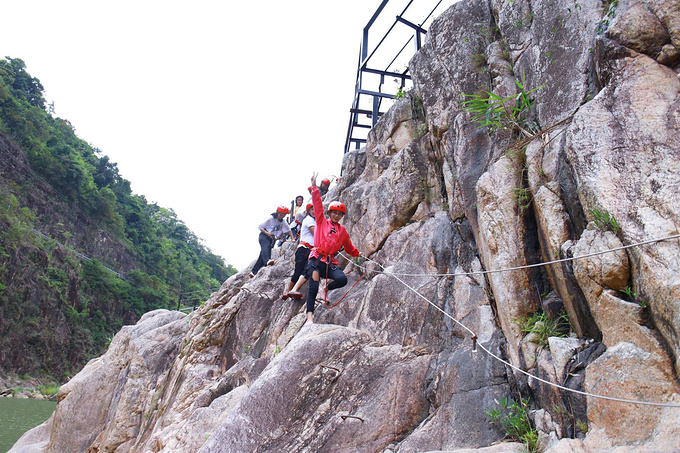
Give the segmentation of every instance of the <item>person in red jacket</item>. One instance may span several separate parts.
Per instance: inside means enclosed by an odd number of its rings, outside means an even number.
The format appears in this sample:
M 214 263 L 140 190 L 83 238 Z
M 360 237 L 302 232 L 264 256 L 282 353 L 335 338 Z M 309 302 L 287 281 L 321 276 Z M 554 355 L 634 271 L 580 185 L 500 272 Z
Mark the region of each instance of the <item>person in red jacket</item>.
M 338 268 L 338 262 L 335 257 L 342 247 L 350 255 L 356 257 L 361 255 L 358 249 L 353 245 L 345 228 L 339 222 L 347 212 L 344 204 L 340 202 L 332 202 L 328 209 L 328 219 L 324 214 L 323 206 L 320 192 L 316 184 L 316 175 L 312 175 L 311 179 L 312 187 L 312 201 L 316 215 L 316 225 L 314 233 L 314 247 L 310 253 L 308 262 L 307 275 L 309 282 L 308 292 L 306 301 L 307 317 L 307 323 L 313 323 L 313 315 L 321 277 L 333 280 L 327 286 L 328 290 L 340 288 L 347 284 L 347 278 L 343 271 Z M 293 297 L 292 291 L 289 296 Z

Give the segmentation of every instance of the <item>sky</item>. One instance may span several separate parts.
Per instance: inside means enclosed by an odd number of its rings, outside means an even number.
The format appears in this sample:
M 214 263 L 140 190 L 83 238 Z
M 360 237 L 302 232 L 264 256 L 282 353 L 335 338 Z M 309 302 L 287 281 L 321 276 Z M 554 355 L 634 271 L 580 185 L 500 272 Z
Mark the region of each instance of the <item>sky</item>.
M 70 121 L 78 136 L 117 163 L 120 174 L 131 183 L 133 192 L 173 211 L 213 251 L 239 270 L 245 269 L 259 254 L 257 226 L 280 205 L 289 205 L 296 195 L 305 195 L 313 171 L 319 173 L 319 178 L 339 176 L 353 97 L 362 30 L 381 2 L 377 0 L 345 0 L 337 3 L 314 0 L 263 0 L 258 2 L 121 0 L 115 2 L 71 0 L 24 0 L 3 4 L 3 23 L 0 29 L 0 54 L 25 61 L 28 73 L 42 81 L 47 102 L 53 102 L 55 115 Z M 395 0 L 400 10 L 406 2 Z

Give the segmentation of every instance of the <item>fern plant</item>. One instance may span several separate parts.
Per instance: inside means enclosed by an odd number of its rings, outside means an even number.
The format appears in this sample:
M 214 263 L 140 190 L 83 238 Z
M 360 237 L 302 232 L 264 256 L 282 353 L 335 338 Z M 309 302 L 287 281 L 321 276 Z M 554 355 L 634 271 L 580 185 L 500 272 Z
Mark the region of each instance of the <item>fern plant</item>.
M 527 117 L 528 112 L 535 101 L 529 96 L 544 85 L 526 91 L 524 85 L 520 80 L 515 80 L 518 90 L 516 94 L 507 97 L 503 97 L 488 91 L 477 94 L 463 94 L 467 99 L 462 104 L 465 111 L 472 115 L 472 120 L 476 121 L 481 125 L 489 128 L 489 133 L 499 130 L 510 131 L 514 132 L 519 131 L 527 137 L 533 136 Z

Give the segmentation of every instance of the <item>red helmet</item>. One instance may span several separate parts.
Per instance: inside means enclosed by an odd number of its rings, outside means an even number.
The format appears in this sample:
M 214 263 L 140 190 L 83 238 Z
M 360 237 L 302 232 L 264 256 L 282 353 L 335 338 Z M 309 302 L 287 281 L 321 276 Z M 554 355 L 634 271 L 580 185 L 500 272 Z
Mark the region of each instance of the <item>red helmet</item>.
M 341 214 L 346 214 L 346 206 L 342 203 L 338 201 L 336 201 L 331 203 L 328 209 L 329 213 L 331 211 L 337 211 L 343 213 Z
M 309 211 L 310 208 L 313 208 L 313 204 L 312 203 L 308 203 L 306 206 L 306 211 Z
M 330 185 L 331 181 L 329 180 L 331 179 L 325 178 L 320 182 L 327 184 L 328 185 Z
M 285 214 L 287 214 L 291 211 L 288 208 L 282 205 L 278 207 L 277 208 L 277 212 Z

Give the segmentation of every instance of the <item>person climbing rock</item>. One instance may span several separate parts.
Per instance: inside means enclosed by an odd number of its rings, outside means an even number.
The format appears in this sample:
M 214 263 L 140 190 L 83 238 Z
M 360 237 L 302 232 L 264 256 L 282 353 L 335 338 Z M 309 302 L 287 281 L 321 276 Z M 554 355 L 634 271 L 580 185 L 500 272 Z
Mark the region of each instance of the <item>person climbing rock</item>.
M 319 185 L 318 188 L 322 197 L 327 194 L 328 190 L 329 192 L 329 187 L 332 181 L 328 178 L 324 178 Z M 313 186 L 309 186 L 307 190 L 311 195 L 313 187 L 314 188 L 318 186 L 315 185 Z
M 302 195 L 298 195 L 295 199 L 294 205 L 291 214 L 293 220 L 298 213 L 298 212 L 303 210 L 302 206 L 304 202 L 304 198 Z
M 295 265 L 293 274 L 285 292 L 282 296 L 284 300 L 288 298 L 288 293 L 293 289 L 298 294 L 298 290 L 307 280 L 303 275 L 307 265 L 310 252 L 314 245 L 314 236 L 315 226 L 314 209 L 313 204 L 309 203 L 306 207 L 306 217 L 302 220 L 300 232 L 300 241 L 295 253 Z
M 284 220 L 285 215 L 289 213 L 289 209 L 284 206 L 280 206 L 263 222 L 259 226 L 260 233 L 259 238 L 259 242 L 261 250 L 258 258 L 249 274 L 251 278 L 265 265 L 271 265 L 275 263 L 271 258 L 271 251 L 277 238 L 281 235 L 286 233 L 290 236 L 291 240 L 295 240 L 289 226 Z
M 307 210 L 303 208 L 302 209 L 303 197 L 300 195 L 296 197 L 295 204 L 292 214 L 292 219 L 289 224 L 290 227 L 296 239 L 300 239 L 300 232 L 302 223 L 304 219 L 307 215 Z
M 329 178 L 323 178 L 321 182 L 319 189 L 321 196 L 325 196 L 329 189 L 329 187 L 331 182 Z
M 316 184 L 316 173 L 311 177 L 312 187 L 312 199 L 315 215 L 316 225 L 314 235 L 314 247 L 310 253 L 309 258 L 306 277 L 309 281 L 306 303 L 307 323 L 313 323 L 313 315 L 321 277 L 332 280 L 327 287 L 329 291 L 340 288 L 347 284 L 347 277 L 338 267 L 338 263 L 335 256 L 343 247 L 348 254 L 354 257 L 362 255 L 358 249 L 353 245 L 345 228 L 339 222 L 346 213 L 346 207 L 343 203 L 336 201 L 331 203 L 328 209 L 328 219 L 324 214 L 320 191 Z M 299 298 L 299 293 L 294 294 L 291 290 L 289 296 L 293 298 Z

